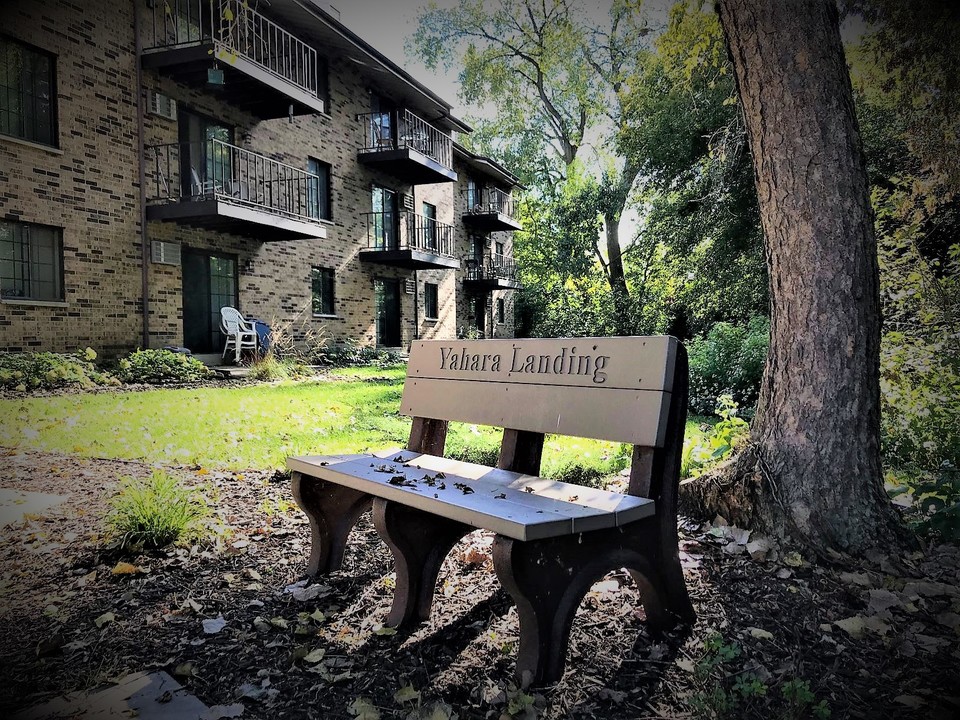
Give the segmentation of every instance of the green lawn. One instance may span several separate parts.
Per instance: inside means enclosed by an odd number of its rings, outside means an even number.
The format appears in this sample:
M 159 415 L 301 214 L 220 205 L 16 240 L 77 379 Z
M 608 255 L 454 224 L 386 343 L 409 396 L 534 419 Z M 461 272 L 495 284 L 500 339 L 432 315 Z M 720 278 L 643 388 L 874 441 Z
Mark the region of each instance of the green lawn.
M 338 371 L 337 378 L 310 382 L 195 389 L 164 389 L 139 392 L 68 395 L 0 401 L 0 445 L 50 450 L 86 456 L 143 460 L 171 464 L 194 464 L 211 469 L 282 468 L 287 455 L 362 452 L 406 443 L 410 420 L 397 414 L 405 369 L 360 368 Z M 549 475 L 581 480 L 584 468 L 592 476 L 614 473 L 628 463 L 627 448 L 617 443 L 549 436 L 545 450 L 543 472 Z M 494 463 L 500 438 L 497 430 L 454 423 L 448 439 L 448 454 L 479 462 Z M 687 432 L 698 434 L 699 417 L 689 422 Z

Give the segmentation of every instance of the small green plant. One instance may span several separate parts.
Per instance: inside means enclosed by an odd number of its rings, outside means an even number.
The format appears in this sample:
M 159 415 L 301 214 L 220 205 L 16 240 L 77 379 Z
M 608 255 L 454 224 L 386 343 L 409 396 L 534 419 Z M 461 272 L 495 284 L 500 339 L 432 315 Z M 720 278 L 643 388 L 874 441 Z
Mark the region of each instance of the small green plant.
M 108 524 L 122 549 L 157 549 L 178 541 L 199 539 L 203 533 L 202 521 L 208 517 L 209 509 L 202 492 L 185 487 L 173 476 L 163 471 L 156 471 L 146 480 L 137 480 L 127 477 L 121 479 L 121 489 L 112 502 L 111 510 L 108 516 Z
M 148 349 L 135 351 L 126 358 L 119 360 L 117 375 L 123 382 L 132 383 L 165 384 L 192 382 L 208 378 L 213 374 L 202 362 L 189 355 L 163 350 Z
M 52 389 L 70 386 L 77 386 L 88 389 L 100 385 L 114 385 L 118 382 L 108 374 L 97 369 L 94 363 L 98 354 L 90 348 L 86 348 L 82 353 L 59 354 L 46 352 L 36 353 L 0 353 L 0 387 L 21 392 L 40 389 Z
M 738 415 L 738 405 L 730 395 L 725 395 L 718 398 L 715 413 L 720 417 L 720 421 L 714 425 L 711 432 L 701 442 L 685 441 L 681 459 L 681 477 L 686 478 L 694 476 L 725 459 L 732 451 L 735 446 L 746 438 L 749 432 L 749 424 Z
M 787 704 L 785 718 L 798 719 L 804 717 L 808 711 L 819 720 L 825 720 L 831 716 L 831 712 L 825 699 L 815 704 L 816 698 L 810 687 L 809 682 L 805 680 L 794 679 L 784 683 L 781 687 L 782 694 Z

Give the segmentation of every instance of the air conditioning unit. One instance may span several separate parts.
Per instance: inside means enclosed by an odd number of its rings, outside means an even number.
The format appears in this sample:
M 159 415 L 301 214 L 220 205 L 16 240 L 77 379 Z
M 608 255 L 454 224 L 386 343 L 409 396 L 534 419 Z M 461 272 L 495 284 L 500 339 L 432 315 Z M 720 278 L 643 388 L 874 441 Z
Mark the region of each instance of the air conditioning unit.
M 155 115 L 171 120 L 176 120 L 177 116 L 177 104 L 175 100 L 161 93 L 154 91 L 148 91 L 148 112 Z
M 411 295 L 415 293 L 416 285 L 414 279 L 405 279 L 405 293 Z
M 181 265 L 181 245 L 176 243 L 154 240 L 151 244 L 151 259 L 154 264 L 161 264 L 179 266 Z
M 402 194 L 402 204 L 404 209 L 409 210 L 414 210 L 414 198 L 412 194 Z

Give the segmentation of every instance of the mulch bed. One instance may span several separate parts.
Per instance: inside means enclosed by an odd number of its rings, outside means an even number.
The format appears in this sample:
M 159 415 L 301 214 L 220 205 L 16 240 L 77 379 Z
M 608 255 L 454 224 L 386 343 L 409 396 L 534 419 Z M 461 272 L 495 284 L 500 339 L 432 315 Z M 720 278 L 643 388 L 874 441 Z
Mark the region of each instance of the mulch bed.
M 147 464 L 0 450 L 0 487 L 70 496 L 64 503 L 0 531 L 0 716 L 66 692 L 92 688 L 132 672 L 164 668 L 208 705 L 240 718 L 481 718 L 814 717 L 813 706 L 824 700 L 832 718 L 960 718 L 960 548 L 945 545 L 897 556 L 874 554 L 857 566 L 809 564 L 786 552 L 752 560 L 740 532 L 685 524 L 681 539 L 687 580 L 699 618 L 692 629 L 654 642 L 646 632 L 637 594 L 626 575 L 608 575 L 583 601 L 572 634 L 565 677 L 553 686 L 520 690 L 512 684 L 518 617 L 491 570 L 489 538 L 475 532 L 447 558 L 431 620 L 409 636 L 380 629 L 391 602 L 392 558 L 367 520 L 353 534 L 342 572 L 303 583 L 310 528 L 292 501 L 287 478 L 267 472 L 221 473 L 186 467 L 170 469 L 189 483 L 216 490 L 216 507 L 229 532 L 216 546 L 183 548 L 126 558 L 108 550 L 103 519 L 122 476 L 144 477 L 154 469 Z M 135 567 L 135 572 L 113 573 L 121 560 Z M 803 695 L 803 680 L 814 698 Z

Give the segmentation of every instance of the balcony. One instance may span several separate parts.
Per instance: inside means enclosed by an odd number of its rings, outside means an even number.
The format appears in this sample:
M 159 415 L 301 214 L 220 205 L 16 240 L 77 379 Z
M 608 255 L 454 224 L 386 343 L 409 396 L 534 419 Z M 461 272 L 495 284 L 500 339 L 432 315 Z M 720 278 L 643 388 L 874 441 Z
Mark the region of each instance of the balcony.
M 512 198 L 509 194 L 497 188 L 489 187 L 487 188 L 470 188 L 467 193 L 467 209 L 462 218 L 465 224 L 479 231 L 513 231 L 521 229 L 521 224 L 514 219 L 514 207 Z
M 325 112 L 325 104 L 321 90 L 324 79 L 319 76 L 316 51 L 267 18 L 251 8 L 246 0 L 159 0 L 154 2 L 152 19 L 144 23 L 141 61 L 144 68 L 150 68 L 192 87 L 213 90 L 226 101 L 263 119 L 287 117 L 292 108 L 294 114 Z M 215 68 L 223 72 L 222 83 Z
M 147 147 L 145 165 L 147 176 L 147 219 L 176 222 L 186 225 L 239 234 L 263 241 L 326 237 L 326 229 L 319 219 L 319 178 L 313 174 L 219 140 L 166 144 Z
M 466 275 L 464 279 L 465 286 L 484 291 L 495 290 L 520 289 L 520 284 L 517 278 L 516 264 L 513 259 L 504 255 L 493 254 L 487 257 L 471 258 L 466 261 Z
M 454 226 L 408 211 L 397 212 L 375 212 L 366 214 L 367 230 L 367 244 L 360 252 L 360 260 L 409 269 L 431 269 L 460 268 L 460 262 L 454 257 Z
M 400 179 L 414 185 L 457 181 L 457 175 L 452 168 L 452 138 L 406 109 L 389 112 L 360 114 L 364 135 L 363 145 L 358 155 L 358 161 L 370 166 L 385 170 Z

